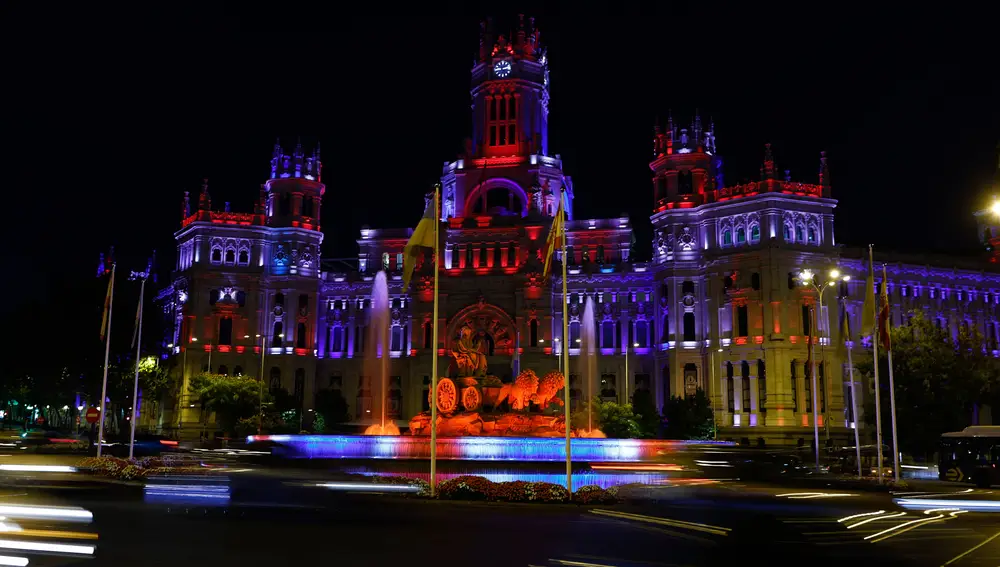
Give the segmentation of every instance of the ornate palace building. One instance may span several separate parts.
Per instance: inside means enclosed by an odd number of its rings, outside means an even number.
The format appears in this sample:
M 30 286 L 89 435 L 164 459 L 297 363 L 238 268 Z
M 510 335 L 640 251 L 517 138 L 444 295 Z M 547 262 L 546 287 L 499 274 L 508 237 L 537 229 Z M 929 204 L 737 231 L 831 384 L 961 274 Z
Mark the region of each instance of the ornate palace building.
M 816 179 L 796 182 L 778 168 L 768 144 L 758 182 L 725 185 L 713 127 L 695 115 L 687 128 L 670 120 L 654 134 L 651 162 L 653 249 L 651 261 L 637 261 L 631 254 L 632 229 L 628 218 L 578 219 L 573 213 L 573 183 L 548 143 L 549 63 L 532 20 L 522 21 L 512 38 L 495 35 L 487 24 L 482 27 L 478 59 L 471 72 L 473 133 L 463 156 L 442 169 L 439 344 L 431 344 L 432 264 L 419 266 L 409 290 L 401 288 L 403 248 L 413 228 L 362 228 L 356 262 L 322 263 L 320 212 L 324 189 L 319 149 L 307 155 L 299 145 L 289 154 L 277 144 L 254 212 L 215 211 L 206 185 L 194 203 L 185 196 L 173 282 L 159 297 L 173 324 L 165 341 L 184 383 L 198 370 L 264 376 L 269 386 L 293 392 L 308 416 L 317 391 L 340 390 L 356 425 L 370 424 L 375 388 L 366 374 L 365 356 L 390 356 L 389 412 L 401 427 L 427 407 L 432 355 L 450 350 L 464 325 L 473 328 L 493 374 L 510 381 L 516 350 L 520 365 L 541 374 L 559 368 L 561 349 L 570 347 L 570 394 L 579 401 L 582 387 L 576 368 L 584 299 L 595 300 L 601 396 L 624 400 L 637 390 L 648 390 L 661 408 L 668 396 L 691 395 L 700 387 L 710 394 L 721 438 L 783 444 L 812 443 L 814 416 L 828 439 L 846 440 L 854 426 L 841 318 L 847 316 L 858 329 L 866 270 L 862 252 L 841 247 L 835 239 L 835 200 L 825 156 L 820 154 Z M 956 332 L 961 325 L 976 325 L 996 351 L 1000 276 L 987 261 L 961 267 L 899 259 L 888 264 L 894 324 L 916 307 Z M 568 264 L 569 337 L 562 336 L 561 279 L 543 281 L 540 255 L 563 189 L 567 197 Z M 381 269 L 388 273 L 392 315 L 389 353 L 377 353 L 366 338 L 374 274 Z M 186 432 L 199 431 L 201 416 L 195 402 L 182 393 L 173 400 L 168 422 Z M 823 275 L 835 267 L 854 279 L 827 288 L 823 297 L 797 280 L 804 268 Z M 807 348 L 811 314 L 818 311 L 816 345 L 818 394 L 812 391 Z M 1000 227 L 984 221 L 982 237 L 991 242 Z M 859 343 L 854 359 L 865 355 Z

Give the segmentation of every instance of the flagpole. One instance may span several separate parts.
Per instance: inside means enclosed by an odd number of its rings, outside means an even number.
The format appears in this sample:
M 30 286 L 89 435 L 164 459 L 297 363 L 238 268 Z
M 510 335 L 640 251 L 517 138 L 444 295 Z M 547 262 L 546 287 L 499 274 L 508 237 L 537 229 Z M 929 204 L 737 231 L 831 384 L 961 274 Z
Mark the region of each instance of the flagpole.
M 561 203 L 556 212 L 564 216 L 558 219 L 561 232 L 562 276 L 562 301 L 563 317 L 562 347 L 564 382 L 564 410 L 565 432 L 566 472 L 566 485 L 568 493 L 568 498 L 572 498 L 573 491 L 572 482 L 571 434 L 570 430 L 571 422 L 569 366 L 569 346 L 568 319 L 567 268 L 568 260 L 566 253 L 565 188 L 561 188 Z
M 116 268 L 116 264 L 113 263 L 111 272 L 110 293 L 110 298 L 108 308 L 108 317 L 106 333 L 106 344 L 102 385 L 102 393 L 100 403 L 100 410 L 98 432 L 98 438 L 97 457 L 101 457 L 102 451 L 104 425 L 107 394 L 107 386 L 111 328 L 113 306 L 114 286 Z
M 900 453 L 898 445 L 896 418 L 896 408 L 894 386 L 894 378 L 890 341 L 890 345 L 887 351 L 890 391 L 890 405 L 893 449 L 894 455 L 894 481 L 898 483 L 900 479 L 899 463 Z M 883 264 L 883 285 L 887 293 L 887 280 L 885 264 Z M 887 319 L 885 331 L 888 337 L 890 331 Z
M 877 454 L 877 482 L 881 485 L 883 473 L 883 462 L 882 439 L 880 393 L 878 349 L 879 335 L 878 331 L 877 314 L 877 300 L 873 305 L 875 325 L 872 336 L 874 368 L 875 394 L 876 430 Z M 874 280 L 873 259 L 872 245 L 870 243 L 869 248 L 870 270 L 872 279 Z
M 144 295 L 144 291 L 146 280 L 143 276 L 140 291 L 140 295 L 138 319 L 138 327 L 136 345 L 135 372 L 133 394 L 132 400 L 133 404 L 130 417 L 131 427 L 129 449 L 129 459 L 133 459 L 135 433 L 138 409 L 138 392 L 139 370 L 141 343 L 143 311 Z
M 849 313 L 846 308 L 846 300 L 844 314 L 847 333 L 846 341 L 849 372 L 849 376 L 851 383 L 851 405 L 853 421 L 857 463 L 859 480 L 862 476 L 862 469 L 858 415 L 857 410 L 857 397 L 856 384 L 854 380 L 854 371 L 852 358 L 853 342 L 850 333 Z
M 433 289 L 432 361 L 431 406 L 431 440 L 430 489 L 432 497 L 436 495 L 437 418 L 438 353 L 439 277 L 439 232 L 440 224 L 439 195 L 440 187 L 436 185 L 434 193 L 434 247 L 433 260 L 434 266 Z

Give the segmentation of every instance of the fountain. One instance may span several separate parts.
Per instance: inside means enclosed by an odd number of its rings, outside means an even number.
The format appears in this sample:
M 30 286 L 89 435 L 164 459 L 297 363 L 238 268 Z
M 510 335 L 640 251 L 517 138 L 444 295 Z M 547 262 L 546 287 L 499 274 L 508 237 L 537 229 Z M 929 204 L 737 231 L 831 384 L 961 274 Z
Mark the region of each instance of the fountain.
M 598 346 L 595 323 L 593 298 L 588 295 L 580 324 L 580 344 L 579 369 L 581 377 L 584 382 L 586 395 L 585 401 L 587 414 L 587 429 L 578 432 L 579 437 L 602 438 L 606 437 L 604 433 L 594 427 L 594 407 L 595 393 L 599 393 L 599 387 L 597 387 L 598 374 L 597 365 L 597 352 Z
M 366 352 L 363 368 L 366 375 L 376 377 L 378 381 L 373 381 L 373 397 L 378 400 L 376 422 L 365 430 L 364 435 L 401 435 L 397 425 L 388 419 L 387 403 L 390 356 L 390 328 L 389 301 L 386 275 L 384 271 L 379 271 L 374 278 L 371 295 L 371 305 L 367 339 L 370 346 Z

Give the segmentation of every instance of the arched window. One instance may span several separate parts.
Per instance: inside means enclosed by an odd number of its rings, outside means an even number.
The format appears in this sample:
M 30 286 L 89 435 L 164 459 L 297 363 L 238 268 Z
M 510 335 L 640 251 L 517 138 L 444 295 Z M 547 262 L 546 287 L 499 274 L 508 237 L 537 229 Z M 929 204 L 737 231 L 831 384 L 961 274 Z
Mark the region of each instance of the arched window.
M 576 348 L 580 348 L 580 323 L 577 321 L 571 321 L 569 325 L 570 341 L 568 347 L 572 349 Z
M 236 257 L 236 251 L 233 249 L 227 249 L 225 253 L 225 263 L 230 265 L 235 263 Z
M 606 320 L 601 323 L 601 348 L 614 348 L 614 322 L 610 320 Z
M 281 375 L 280 368 L 276 367 L 272 367 L 270 371 L 269 390 L 273 395 L 275 393 L 282 389 L 281 382 Z
M 299 368 L 295 370 L 294 389 L 294 396 L 298 406 L 301 409 L 304 396 L 305 369 Z
M 666 343 L 669 339 L 669 315 L 666 314 L 662 316 L 661 325 L 661 343 Z
M 761 278 L 760 273 L 754 272 L 751 277 L 751 286 L 754 291 L 759 291 L 761 287 Z
M 683 195 L 688 195 L 693 193 L 693 180 L 691 171 L 687 170 L 683 171 L 679 171 L 677 175 L 678 190 L 678 194 Z
M 742 387 L 742 403 L 741 408 L 743 412 L 750 412 L 752 408 L 751 403 L 751 397 L 750 378 L 749 373 L 750 369 L 748 361 L 743 361 L 741 365 Z
M 390 350 L 399 352 L 402 348 L 402 327 L 398 325 L 394 325 L 391 327 L 390 338 Z
M 529 342 L 532 347 L 538 347 L 538 323 L 537 319 L 532 319 L 529 324 Z
M 648 323 L 644 320 L 640 320 L 635 323 L 636 334 L 635 341 L 640 346 L 637 348 L 644 348 L 648 347 Z
M 243 370 L 241 366 L 238 365 L 234 367 L 233 374 L 235 376 L 243 376 Z
M 683 314 L 683 341 L 692 342 L 696 340 L 695 321 L 695 313 L 688 312 Z
M 222 317 L 219 322 L 219 326 L 218 345 L 232 345 L 233 321 L 231 317 Z
M 736 240 L 737 244 L 744 244 L 746 240 L 746 233 L 744 228 L 741 226 L 736 229 Z
M 302 349 L 307 348 L 306 343 L 307 338 L 306 333 L 306 326 L 304 322 L 299 322 L 297 326 L 296 333 L 296 348 Z
M 731 362 L 726 362 L 726 384 L 728 404 L 728 412 L 735 413 L 735 407 L 734 374 L 733 367 Z
M 723 246 L 728 246 L 732 244 L 732 235 L 730 229 L 724 229 L 722 235 L 722 242 Z
M 218 373 L 219 375 L 228 376 L 229 374 L 228 367 L 225 365 L 220 365 L 218 369 Z
M 784 240 L 789 242 L 793 241 L 793 232 L 792 228 L 790 224 L 783 224 L 783 236 Z
M 800 242 L 805 242 L 805 229 L 804 225 L 799 224 L 801 225 L 797 225 L 795 233 L 795 241 Z
M 424 344 L 423 348 L 428 349 L 432 348 L 432 337 L 433 339 L 432 330 L 432 323 L 428 321 L 424 323 L 423 327 L 424 337 Z
M 760 226 L 757 224 L 752 224 L 750 230 L 750 242 L 756 243 L 760 241 Z
M 343 327 L 339 325 L 333 327 L 332 336 L 332 352 L 341 352 L 344 350 L 343 345 Z
M 277 293 L 274 297 L 274 304 L 277 306 L 284 306 L 284 295 L 281 293 Z
M 281 321 L 277 321 L 273 323 L 272 342 L 272 347 L 278 347 L 282 346 L 282 339 L 283 327 Z
M 766 387 L 766 369 L 764 360 L 758 358 L 757 365 L 758 389 L 758 411 L 761 413 L 766 413 L 767 392 Z
M 314 217 L 314 202 L 312 198 L 307 197 L 303 197 L 302 202 L 302 210 L 301 215 L 307 217 Z
M 217 264 L 222 262 L 222 248 L 213 248 L 211 254 L 211 263 Z
M 817 241 L 817 231 L 815 227 L 809 227 L 808 232 L 808 242 L 811 244 L 815 244 Z

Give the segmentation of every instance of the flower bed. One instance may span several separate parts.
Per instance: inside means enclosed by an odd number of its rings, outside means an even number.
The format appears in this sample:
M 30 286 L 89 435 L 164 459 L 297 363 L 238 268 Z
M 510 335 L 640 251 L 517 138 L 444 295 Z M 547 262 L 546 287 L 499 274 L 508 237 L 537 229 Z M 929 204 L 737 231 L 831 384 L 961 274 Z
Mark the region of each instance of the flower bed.
M 481 476 L 465 475 L 438 483 L 438 496 L 443 499 L 513 502 L 567 502 L 568 492 L 565 487 L 554 483 L 517 481 L 495 483 Z M 572 502 L 584 504 L 612 503 L 617 502 L 617 488 L 603 489 L 595 485 L 580 487 L 573 495 Z
M 156 457 L 149 457 L 138 459 L 126 459 L 102 456 L 83 459 L 78 466 L 85 469 L 90 469 L 92 472 L 118 480 L 143 480 L 150 476 L 169 474 L 206 474 L 213 470 L 197 466 L 185 465 L 178 461 Z

